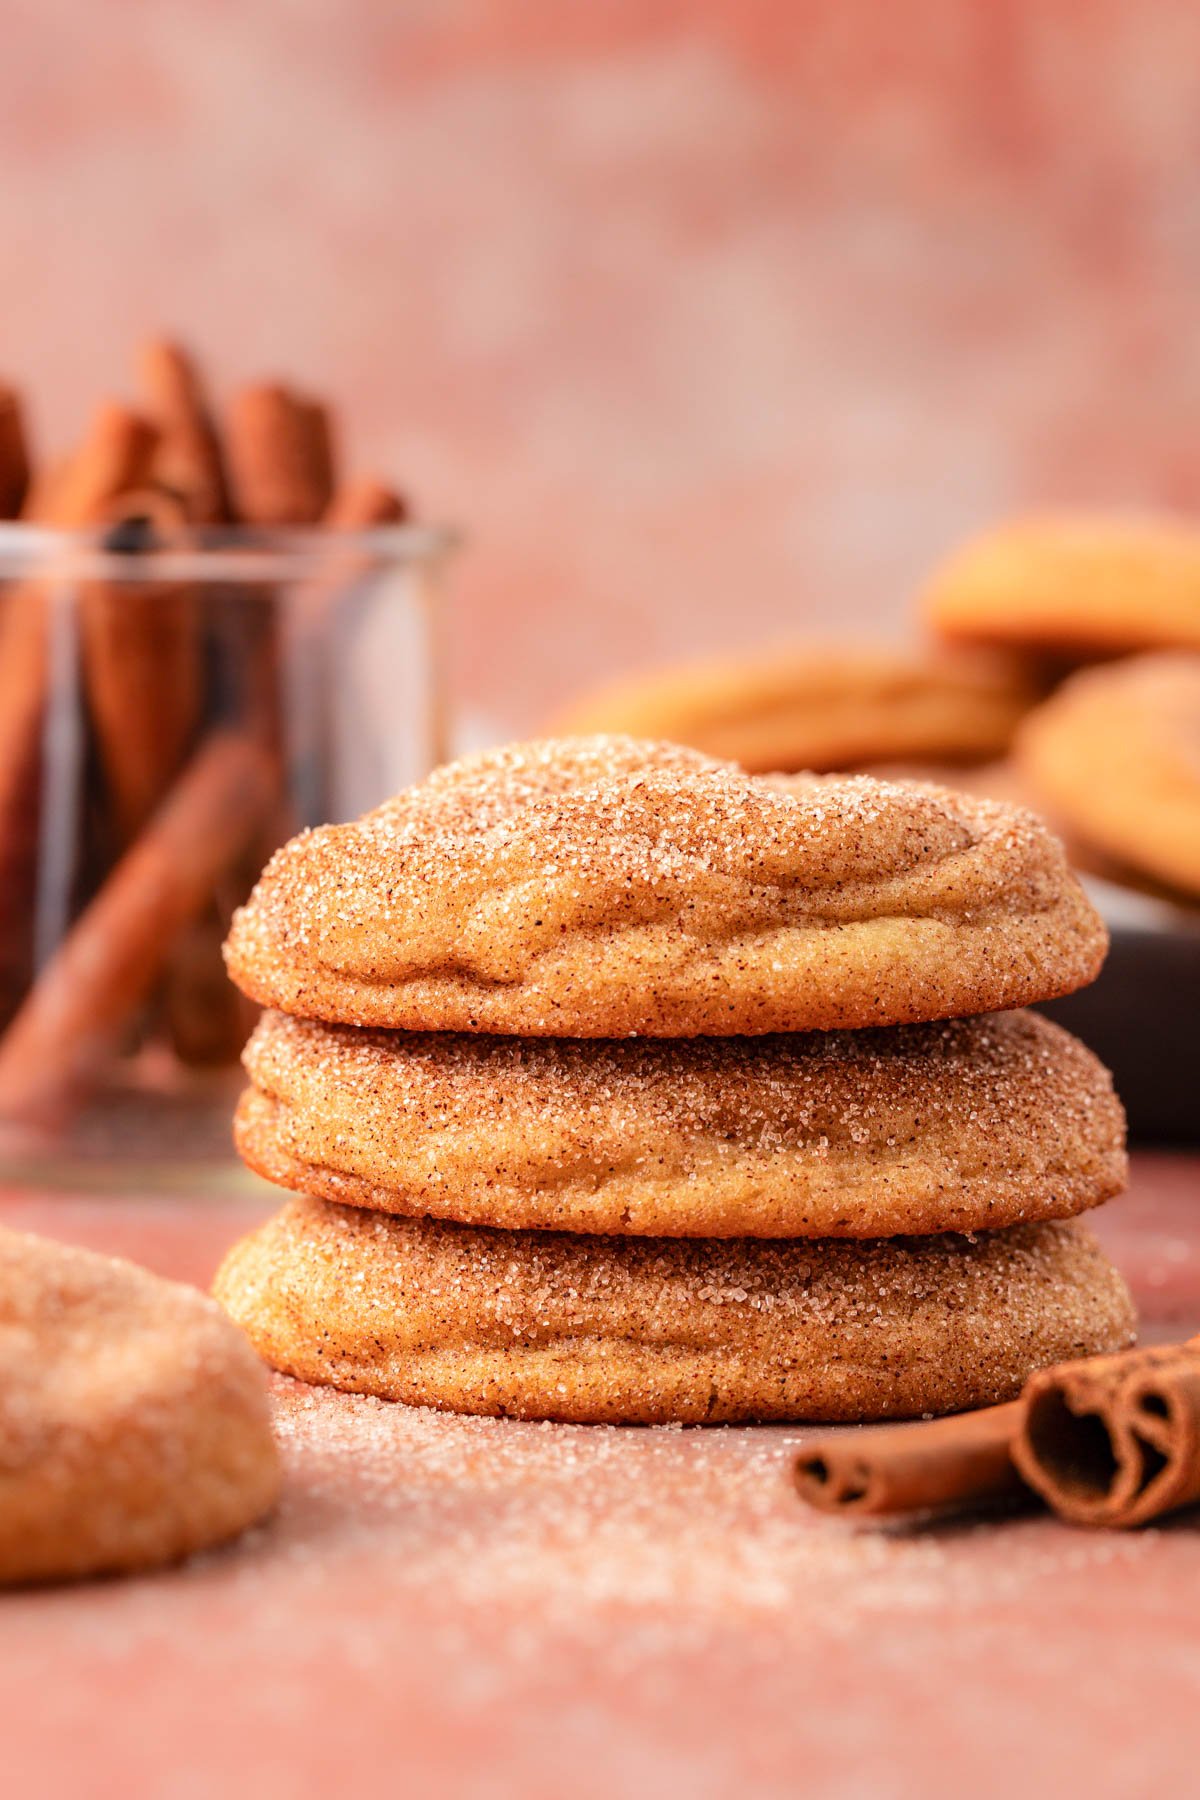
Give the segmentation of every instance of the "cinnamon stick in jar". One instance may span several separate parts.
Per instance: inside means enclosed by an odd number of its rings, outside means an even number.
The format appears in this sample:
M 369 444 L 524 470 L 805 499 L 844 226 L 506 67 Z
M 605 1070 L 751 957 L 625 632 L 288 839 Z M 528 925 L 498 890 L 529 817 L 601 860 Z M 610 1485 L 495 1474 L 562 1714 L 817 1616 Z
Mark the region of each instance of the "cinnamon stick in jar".
M 318 524 L 329 505 L 334 487 L 332 432 L 324 406 L 276 383 L 245 387 L 234 398 L 227 413 L 225 430 L 234 507 L 241 521 L 266 528 Z M 300 826 L 287 784 L 286 642 L 292 594 L 267 585 L 249 585 L 238 591 L 235 605 L 226 594 L 219 621 L 219 665 L 228 677 L 229 711 L 264 733 L 277 756 L 281 785 L 278 803 L 258 844 L 251 848 L 245 883 L 247 890 L 270 853 Z
M 246 733 L 213 733 L 199 749 L 163 803 L 52 955 L 0 1043 L 0 1116 L 22 1121 L 50 1116 L 112 1053 L 114 1036 L 151 993 L 180 931 L 204 912 L 222 876 L 258 828 L 274 792 L 274 771 L 266 748 Z
M 268 527 L 318 523 L 330 501 L 333 481 L 331 437 L 325 409 L 280 386 L 266 384 L 245 388 L 235 397 L 228 414 L 226 433 L 234 500 L 239 518 L 250 524 Z M 237 672 L 238 703 L 244 715 L 256 717 L 278 745 L 282 742 L 281 705 L 281 609 L 286 601 L 271 588 L 249 587 L 239 593 L 237 609 L 230 609 L 227 594 L 222 623 L 232 635 L 222 644 Z
M 0 983 L 0 1021 L 11 1015 L 17 993 L 27 982 L 32 964 L 34 906 L 41 809 L 42 737 L 50 695 L 50 592 L 41 582 L 14 582 L 4 594 L 0 614 L 0 891 L 6 949 Z M 26 487 L 23 515 L 48 525 L 74 529 L 93 524 L 118 493 L 144 477 L 156 442 L 153 428 L 129 410 L 111 404 L 100 408 L 78 453 Z
M 107 402 L 97 410 L 81 448 L 62 470 L 55 490 L 46 499 L 46 518 L 52 523 L 71 530 L 99 523 L 112 502 L 123 493 L 146 486 L 151 480 L 152 464 L 158 440 L 157 430 L 148 419 L 116 402 Z
M 333 458 L 329 420 L 325 408 L 277 384 L 261 384 L 248 387 L 235 396 L 227 416 L 226 434 L 235 506 L 239 517 L 249 523 L 270 526 L 316 523 L 327 509 L 333 492 Z
M 206 701 L 206 600 L 196 585 L 132 580 L 89 588 L 82 607 L 83 649 L 87 690 L 118 845 L 129 846 L 179 772 L 200 728 Z M 137 357 L 139 383 L 148 415 L 158 434 L 152 465 L 154 485 L 122 495 L 107 514 L 113 543 L 149 552 L 191 531 L 229 521 L 230 505 L 223 454 L 200 372 L 187 350 L 166 338 L 143 343 Z M 205 1060 L 235 1059 L 245 1034 L 213 945 L 221 921 L 212 905 L 171 944 L 164 996 L 171 1037 L 205 1048 Z
M 408 503 L 390 486 L 372 477 L 364 477 L 346 484 L 335 492 L 321 522 L 330 529 L 344 531 L 365 530 L 373 527 L 405 522 L 409 515 Z
M 330 670 L 338 667 L 337 623 L 354 597 L 361 594 L 371 561 L 338 552 L 334 543 L 327 573 L 291 591 L 281 621 L 285 714 L 283 724 L 289 789 L 300 826 L 327 822 L 335 806 L 330 783 L 335 713 Z M 347 483 L 336 492 L 320 523 L 333 533 L 350 534 L 401 522 L 407 515 L 406 503 L 393 489 L 371 477 Z
M 87 583 L 81 592 L 80 625 L 84 688 L 119 846 L 131 843 L 182 766 L 198 728 L 203 701 L 204 667 L 200 613 L 195 588 L 181 583 L 133 580 Z M 184 501 L 166 489 L 148 488 L 119 496 L 103 510 L 110 546 L 136 562 L 138 550 L 150 552 L 188 529 Z
M 181 346 L 163 338 L 144 343 L 138 357 L 139 375 L 149 414 L 160 434 L 153 472 L 157 483 L 178 495 L 188 520 L 202 526 L 228 521 L 231 515 L 228 481 L 220 442 L 196 364 Z
M 30 481 L 30 462 L 22 410 L 18 395 L 12 388 L 0 384 L 0 521 L 19 518 L 25 501 Z

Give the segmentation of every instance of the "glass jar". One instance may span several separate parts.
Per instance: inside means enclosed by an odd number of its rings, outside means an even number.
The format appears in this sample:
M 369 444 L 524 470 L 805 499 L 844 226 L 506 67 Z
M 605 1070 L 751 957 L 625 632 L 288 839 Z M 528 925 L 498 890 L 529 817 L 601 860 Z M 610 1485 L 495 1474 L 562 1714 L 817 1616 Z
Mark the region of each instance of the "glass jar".
M 0 524 L 0 1173 L 10 1180 L 110 1184 L 116 1171 L 192 1169 L 228 1155 L 228 1119 L 240 1051 L 253 1017 L 224 974 L 220 948 L 231 918 L 274 848 L 304 826 L 354 816 L 425 774 L 445 753 L 440 633 L 444 568 L 454 539 L 445 531 L 392 525 L 361 532 L 228 528 L 162 539 L 149 521 L 129 520 L 104 536 Z

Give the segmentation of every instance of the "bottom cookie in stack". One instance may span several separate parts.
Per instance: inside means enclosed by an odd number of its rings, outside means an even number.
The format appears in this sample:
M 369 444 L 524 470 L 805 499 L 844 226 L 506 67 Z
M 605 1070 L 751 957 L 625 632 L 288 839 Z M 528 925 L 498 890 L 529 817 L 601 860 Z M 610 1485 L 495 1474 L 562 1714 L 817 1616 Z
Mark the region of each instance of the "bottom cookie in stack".
M 966 1408 L 1011 1398 L 1037 1367 L 1130 1344 L 1135 1314 L 1123 1282 L 1073 1215 L 1119 1192 L 1124 1176 L 1122 1113 L 1102 1065 L 1065 1032 L 1032 1014 L 1012 1014 L 883 1031 L 735 1040 L 573 1042 L 368 1032 L 266 1015 L 247 1052 L 252 1084 L 239 1111 L 238 1142 L 250 1165 L 303 1195 L 232 1251 L 218 1277 L 216 1295 L 271 1365 L 307 1380 L 460 1411 L 589 1422 L 882 1419 Z
M 953 1411 L 1010 1399 L 1041 1366 L 1128 1346 L 1135 1316 L 1124 1284 L 1087 1230 L 1072 1222 L 1046 1222 L 982 1234 L 862 1240 L 647 1239 L 491 1229 L 380 1215 L 299 1197 L 230 1253 L 214 1292 L 269 1364 L 302 1379 L 416 1404 L 501 1416 L 606 1423 L 874 1420 Z

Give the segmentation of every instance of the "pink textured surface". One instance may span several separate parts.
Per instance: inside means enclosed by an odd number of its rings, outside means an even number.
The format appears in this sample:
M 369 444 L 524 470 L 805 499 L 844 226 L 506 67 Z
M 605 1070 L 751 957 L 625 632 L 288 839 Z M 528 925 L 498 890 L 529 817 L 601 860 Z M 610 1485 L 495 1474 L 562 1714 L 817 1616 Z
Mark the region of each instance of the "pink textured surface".
M 1133 1536 L 1087 1535 L 1035 1516 L 924 1529 L 858 1530 L 800 1512 L 785 1478 L 801 1429 L 621 1431 L 462 1420 L 278 1383 L 278 1405 L 289 1475 L 281 1516 L 239 1547 L 154 1578 L 11 1596 L 1 1604 L 0 1715 L 6 1789 L 45 1800 L 222 1794 L 300 1800 L 332 1793 L 462 1797 L 650 1794 L 669 1800 L 805 1794 L 884 1800 L 963 1795 L 1184 1793 L 1193 1783 L 1197 1626 L 1187 1600 L 1200 1575 L 1196 1516 Z M 1130 1195 L 1101 1216 L 1101 1231 L 1134 1284 L 1152 1336 L 1178 1335 L 1200 1324 L 1200 1159 L 1139 1155 Z M 117 1201 L 9 1194 L 0 1201 L 0 1219 L 142 1257 L 164 1272 L 200 1277 L 259 1207 L 257 1201 Z
M 322 383 L 344 401 L 358 457 L 408 478 L 425 512 L 462 519 L 476 543 L 463 565 L 458 681 L 477 728 L 519 729 L 539 719 L 580 679 L 683 650 L 782 634 L 816 618 L 842 628 L 895 615 L 931 560 L 963 531 L 1026 501 L 1200 499 L 1200 337 L 1194 329 L 1200 258 L 1194 201 L 1200 11 L 1169 0 L 912 0 L 890 8 L 869 0 L 456 0 L 450 4 L 238 7 L 223 0 L 131 0 L 116 13 L 73 0 L 9 8 L 0 68 L 0 230 L 6 250 L 4 366 L 29 377 L 47 442 L 77 427 L 83 398 L 120 384 L 131 339 L 160 323 L 193 335 L 230 382 L 276 368 Z

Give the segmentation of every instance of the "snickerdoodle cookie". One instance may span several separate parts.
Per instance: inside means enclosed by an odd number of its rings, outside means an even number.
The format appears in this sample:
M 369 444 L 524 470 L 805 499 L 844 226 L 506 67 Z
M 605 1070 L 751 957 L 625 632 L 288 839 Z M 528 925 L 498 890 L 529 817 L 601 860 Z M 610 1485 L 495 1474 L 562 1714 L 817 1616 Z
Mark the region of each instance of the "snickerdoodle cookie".
M 665 1236 L 864 1237 L 974 1229 L 1074 1214 L 1119 1192 L 1124 1183 L 1123 1116 L 1108 1073 L 1089 1051 L 1049 1020 L 1024 1012 L 879 1031 L 743 1039 L 569 1040 L 369 1032 L 266 1014 L 251 1040 L 244 1059 L 253 1084 L 239 1107 L 235 1134 L 244 1160 L 270 1181 L 329 1201 L 492 1226 Z
M 975 762 L 1003 754 L 1021 717 L 1039 698 L 1041 689 L 1023 662 L 997 655 L 937 652 L 857 646 L 815 646 L 742 662 L 732 659 L 644 676 L 585 697 L 557 722 L 562 733 L 614 732 L 687 744 L 755 771 L 852 769 L 876 761 Z
M 30 1582 L 141 1569 L 169 1562 L 232 1537 L 271 1510 L 279 1493 L 280 1473 L 263 1373 L 247 1342 L 208 1298 L 128 1263 L 0 1228 L 0 1583 Z
M 1129 1293 L 1088 1232 L 1074 1222 L 1024 1225 L 980 1235 L 855 1241 L 680 1240 L 501 1231 L 380 1215 L 297 1198 L 228 1255 L 213 1291 L 270 1364 L 302 1379 L 459 1411 L 583 1422 L 716 1422 L 742 1419 L 863 1420 L 949 1411 L 1008 1399 L 1039 1366 L 1130 1344 L 1135 1320 Z
M 1105 930 L 1068 869 L 1062 849 L 1032 814 L 930 787 L 854 777 L 793 777 L 783 788 L 681 747 L 607 737 L 538 742 L 489 752 L 449 765 L 357 822 L 306 832 L 278 851 L 234 924 L 226 950 L 231 976 L 251 998 L 293 1014 L 364 1026 L 575 1037 L 727 1035 L 864 1027 L 1008 1008 L 1071 991 L 1095 977 L 1105 952 Z
M 1200 647 L 1200 529 L 1170 516 L 1115 515 L 1038 516 L 1012 523 L 969 543 L 937 572 L 923 595 L 922 610 L 928 623 L 946 638 L 1084 657 L 1159 648 Z
M 1135 871 L 1192 894 L 1200 894 L 1200 656 L 1181 652 L 1142 656 L 1079 672 L 1027 720 L 1018 742 L 1019 763 L 1037 797 L 1074 838 Z

